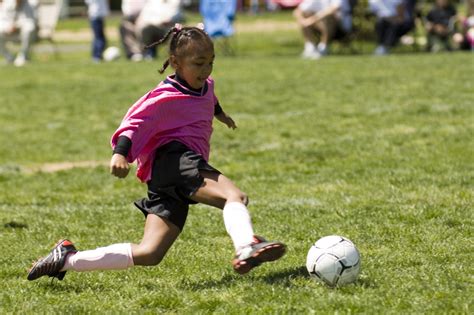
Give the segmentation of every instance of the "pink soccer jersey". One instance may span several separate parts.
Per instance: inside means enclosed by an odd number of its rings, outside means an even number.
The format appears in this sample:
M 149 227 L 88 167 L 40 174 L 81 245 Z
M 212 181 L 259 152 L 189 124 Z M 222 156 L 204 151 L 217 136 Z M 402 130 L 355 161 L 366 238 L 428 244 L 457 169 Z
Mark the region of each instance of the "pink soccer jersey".
M 215 106 L 218 102 L 214 92 L 214 81 L 209 77 L 200 93 L 189 89 L 175 80 L 174 76 L 169 76 L 155 88 L 142 97 L 130 108 L 112 137 L 111 144 L 114 149 L 119 136 L 127 136 L 133 143 L 127 157 L 129 164 L 137 159 L 137 176 L 143 183 L 151 179 L 152 164 L 154 159 L 154 154 L 157 148 L 173 140 L 179 141 L 197 153 L 201 154 L 207 162 L 210 151 L 210 138 L 213 130 L 212 125 Z

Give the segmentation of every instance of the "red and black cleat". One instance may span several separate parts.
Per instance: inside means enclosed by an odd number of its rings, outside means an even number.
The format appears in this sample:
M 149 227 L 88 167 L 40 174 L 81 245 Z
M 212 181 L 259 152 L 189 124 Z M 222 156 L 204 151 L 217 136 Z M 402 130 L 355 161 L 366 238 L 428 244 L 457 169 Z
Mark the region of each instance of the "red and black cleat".
M 234 258 L 232 262 L 234 270 L 238 273 L 242 275 L 248 273 L 252 269 L 262 264 L 262 263 L 277 260 L 282 257 L 285 253 L 286 247 L 283 243 L 279 242 L 266 241 L 264 238 L 258 236 L 254 236 L 254 242 L 246 247 L 242 248 Z
M 62 281 L 67 271 L 60 271 L 64 266 L 66 259 L 69 254 L 76 253 L 77 251 L 73 243 L 68 240 L 64 239 L 59 241 L 47 256 L 36 261 L 31 268 L 28 273 L 27 279 L 31 281 L 43 276 L 55 277 Z

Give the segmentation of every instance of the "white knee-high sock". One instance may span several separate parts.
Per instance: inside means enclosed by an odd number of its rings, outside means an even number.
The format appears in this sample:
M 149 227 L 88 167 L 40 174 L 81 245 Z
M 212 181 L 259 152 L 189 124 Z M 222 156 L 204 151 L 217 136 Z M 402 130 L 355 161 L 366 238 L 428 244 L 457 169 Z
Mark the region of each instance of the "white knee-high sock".
M 68 255 L 64 266 L 61 271 L 71 270 L 76 271 L 110 270 L 115 270 L 126 269 L 134 265 L 133 260 L 131 245 L 130 243 L 121 243 L 95 249 L 96 250 L 78 251 L 77 253 Z
M 245 205 L 241 203 L 237 202 L 228 202 L 224 207 L 223 212 L 224 222 L 226 229 L 232 240 L 236 251 L 248 245 L 253 242 L 253 238 L 254 234 L 249 213 Z

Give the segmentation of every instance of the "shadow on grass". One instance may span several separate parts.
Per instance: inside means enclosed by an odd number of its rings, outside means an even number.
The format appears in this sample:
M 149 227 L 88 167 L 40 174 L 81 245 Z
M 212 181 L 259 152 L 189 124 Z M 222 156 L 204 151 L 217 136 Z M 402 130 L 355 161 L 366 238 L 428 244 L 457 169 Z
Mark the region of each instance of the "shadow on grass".
M 46 291 L 54 293 L 70 293 L 77 294 L 88 291 L 100 292 L 103 293 L 115 290 L 111 286 L 105 285 L 102 283 L 95 283 L 83 282 L 85 283 L 79 282 L 70 282 L 72 281 L 65 282 L 61 282 L 55 279 L 52 279 L 48 281 L 43 281 L 37 284 L 39 288 L 40 287 Z
M 241 277 L 233 274 L 228 274 L 219 279 L 206 280 L 198 281 L 190 281 L 184 278 L 179 285 L 181 288 L 190 290 L 197 291 L 205 289 L 214 288 L 229 287 L 236 281 Z
M 305 278 L 309 277 L 305 266 L 300 266 L 268 274 L 262 277 L 258 277 L 257 279 L 270 284 L 280 284 L 286 286 L 291 286 L 291 280 L 301 278 Z
M 6 229 L 21 229 L 28 228 L 28 225 L 25 223 L 13 221 L 11 221 L 6 223 L 2 226 Z
M 378 286 L 376 282 L 369 278 L 365 277 L 359 277 L 354 284 L 356 286 L 366 289 L 374 289 L 378 288 Z
M 308 278 L 306 268 L 303 266 L 299 266 L 292 268 L 271 273 L 261 276 L 253 276 L 251 275 L 242 277 L 236 274 L 225 274 L 222 278 L 218 279 L 199 281 L 190 281 L 183 279 L 180 284 L 183 289 L 187 289 L 195 291 L 213 288 L 230 287 L 237 281 L 244 279 L 254 280 L 270 284 L 282 285 L 283 286 L 288 287 L 292 286 L 291 281 L 298 278 Z

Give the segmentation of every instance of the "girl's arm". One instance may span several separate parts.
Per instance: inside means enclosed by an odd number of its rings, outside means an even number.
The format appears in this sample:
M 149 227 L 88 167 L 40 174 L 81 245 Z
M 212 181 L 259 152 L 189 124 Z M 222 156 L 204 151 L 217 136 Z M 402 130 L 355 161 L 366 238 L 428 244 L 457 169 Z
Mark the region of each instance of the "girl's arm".
M 139 153 L 149 141 L 156 133 L 160 132 L 163 121 L 160 117 L 161 109 L 160 100 L 160 96 L 155 96 L 151 93 L 148 93 L 133 105 L 121 123 L 118 129 L 114 133 L 111 140 L 111 144 L 114 149 L 117 146 L 119 138 L 124 137 L 128 138 L 134 145 L 129 148 L 128 153 L 121 153 L 126 157 L 128 162 L 131 163 L 137 158 Z
M 129 164 L 127 161 L 126 157 L 128 153 L 131 148 L 132 144 L 131 140 L 125 136 L 119 136 L 117 142 L 117 144 L 114 149 L 112 157 L 110 163 L 110 170 L 111 174 L 115 176 L 120 178 L 124 178 L 128 175 L 129 171 Z
M 119 178 L 124 178 L 128 175 L 129 171 L 129 165 L 125 157 L 119 153 L 115 153 L 112 157 L 110 163 L 110 170 L 111 174 Z
M 237 127 L 233 119 L 223 111 L 218 114 L 215 115 L 216 118 L 220 121 L 225 124 L 230 128 L 232 129 L 236 129 Z
M 235 123 L 231 117 L 225 113 L 216 98 L 216 102 L 214 112 L 214 116 L 220 121 L 225 124 L 230 128 L 234 129 L 238 127 L 236 125 Z

